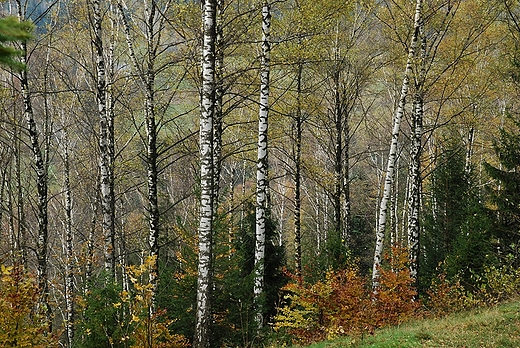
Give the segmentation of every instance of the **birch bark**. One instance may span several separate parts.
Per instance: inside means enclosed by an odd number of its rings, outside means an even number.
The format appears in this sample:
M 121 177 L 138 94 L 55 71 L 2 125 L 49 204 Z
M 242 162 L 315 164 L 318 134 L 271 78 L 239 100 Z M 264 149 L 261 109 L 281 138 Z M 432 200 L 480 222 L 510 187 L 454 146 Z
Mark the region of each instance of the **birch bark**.
M 268 124 L 269 106 L 268 102 L 269 96 L 270 54 L 270 32 L 271 16 L 269 3 L 265 0 L 262 10 L 262 44 L 260 102 L 258 129 L 258 146 L 257 169 L 256 179 L 257 183 L 256 198 L 257 202 L 256 209 L 256 228 L 255 251 L 255 267 L 254 296 L 256 308 L 256 313 L 255 317 L 258 329 L 263 328 L 263 300 L 265 269 L 265 260 L 266 220 L 269 208 L 267 199 L 269 186 L 268 175 Z
M 104 267 L 107 275 L 113 279 L 115 278 L 115 207 L 113 166 L 114 152 L 114 144 L 113 123 L 108 114 L 107 109 L 106 96 L 107 92 L 106 75 L 106 66 L 104 52 L 103 42 L 101 5 L 100 0 L 92 0 L 93 26 L 93 43 L 95 52 L 97 77 L 96 80 L 96 97 L 100 126 L 99 140 L 100 154 L 99 162 L 100 174 L 101 207 L 102 213 L 102 226 L 104 241 L 104 247 L 103 247 L 105 263 Z
M 67 337 L 68 345 L 71 348 L 74 336 L 74 317 L 75 313 L 74 302 L 74 272 L 75 268 L 74 259 L 73 232 L 72 228 L 73 224 L 72 217 L 72 193 L 70 181 L 70 174 L 69 143 L 67 131 L 65 129 L 64 140 L 63 158 L 64 164 L 64 186 L 65 200 L 64 204 L 66 217 L 65 218 L 65 249 L 66 253 L 65 276 L 65 329 Z
M 296 271 L 297 278 L 301 281 L 302 277 L 302 262 L 301 239 L 301 172 L 302 132 L 303 122 L 301 108 L 301 96 L 302 92 L 301 87 L 303 67 L 303 63 L 298 61 L 297 80 L 297 105 L 295 119 L 295 127 L 294 134 L 295 138 L 293 148 L 293 154 L 295 166 L 294 177 L 295 192 L 294 195 L 294 222 L 295 234 L 294 238 Z
M 215 109 L 215 52 L 216 30 L 216 0 L 204 0 L 203 5 L 203 33 L 201 111 L 200 120 L 200 188 L 201 192 L 200 203 L 200 216 L 198 236 L 199 253 L 198 270 L 197 295 L 196 325 L 193 346 L 197 348 L 209 347 L 210 343 L 211 311 L 210 301 L 211 293 L 212 251 L 213 221 L 213 180 L 214 176 L 213 165 L 213 121 Z
M 419 237 L 420 231 L 419 216 L 421 189 L 420 159 L 422 152 L 422 131 L 423 109 L 424 104 L 422 94 L 418 92 L 415 96 L 414 105 L 414 109 L 412 118 L 412 143 L 410 169 L 410 185 L 408 207 L 408 244 L 410 263 L 410 274 L 413 279 L 417 281 L 419 253 Z
M 419 34 L 421 38 L 420 57 L 417 62 L 417 68 L 419 72 L 415 74 L 415 92 L 412 116 L 412 138 L 410 154 L 409 189 L 408 216 L 408 229 L 407 233 L 410 265 L 410 275 L 417 283 L 418 275 L 419 249 L 420 223 L 419 217 L 420 213 L 421 186 L 422 188 L 421 171 L 422 140 L 423 130 L 424 98 L 424 91 L 426 74 L 427 42 L 424 33 L 424 25 L 422 17 L 419 24 Z
M 392 183 L 397 155 L 398 140 L 400 132 L 400 125 L 404 114 L 404 110 L 408 94 L 413 62 L 416 57 L 416 52 L 418 43 L 420 26 L 422 21 L 422 10 L 423 0 L 416 0 L 414 20 L 414 28 L 409 49 L 400 96 L 393 123 L 392 136 L 386 171 L 382 198 L 380 203 L 379 214 L 376 236 L 376 242 L 374 254 L 372 280 L 373 289 L 376 290 L 379 286 L 379 277 L 380 273 L 379 268 L 381 264 L 386 226 L 387 211 L 388 203 L 390 199 Z
M 30 140 L 30 146 L 34 160 L 34 166 L 36 173 L 38 201 L 37 208 L 38 234 L 36 244 L 37 270 L 38 285 L 41 294 L 39 302 L 46 312 L 49 328 L 51 323 L 51 315 L 48 301 L 49 293 L 47 269 L 48 247 L 48 171 L 47 173 L 48 164 L 45 146 L 42 146 L 40 139 L 40 132 L 37 127 L 32 106 L 32 97 L 29 86 L 28 74 L 27 69 L 21 71 L 19 76 L 23 102 L 24 117 L 26 122 Z M 27 45 L 26 41 L 21 41 L 21 63 L 26 66 L 27 64 Z M 24 7 L 20 0 L 17 3 L 19 20 L 21 21 L 25 19 Z

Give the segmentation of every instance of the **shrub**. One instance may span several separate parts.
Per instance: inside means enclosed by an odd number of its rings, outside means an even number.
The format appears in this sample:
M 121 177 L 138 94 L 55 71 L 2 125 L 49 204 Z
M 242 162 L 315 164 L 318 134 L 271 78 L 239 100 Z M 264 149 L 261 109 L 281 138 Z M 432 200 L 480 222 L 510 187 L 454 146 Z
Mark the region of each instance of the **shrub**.
M 439 274 L 437 278 L 434 278 L 430 287 L 427 291 L 427 307 L 429 314 L 435 317 L 443 316 L 450 313 L 464 310 L 475 306 L 475 301 L 472 296 L 468 294 L 457 278 L 449 280 L 444 272 Z
M 183 335 L 172 334 L 170 330 L 171 320 L 167 320 L 163 310 L 152 311 L 153 290 L 151 285 L 147 282 L 150 267 L 154 260 L 149 257 L 139 266 L 127 266 L 127 274 L 131 284 L 130 290 L 123 290 L 116 284 L 105 284 L 106 277 L 101 277 L 103 285 L 95 287 L 80 301 L 82 317 L 77 324 L 78 333 L 75 338 L 75 347 L 98 347 L 143 348 L 180 348 L 188 346 L 188 342 Z
M 385 256 L 387 263 L 386 268 L 380 268 L 380 276 L 379 287 L 374 293 L 374 321 L 375 327 L 380 327 L 400 324 L 405 321 L 416 315 L 419 308 L 420 304 L 417 298 L 417 291 L 414 285 L 415 282 L 411 275 L 409 267 L 409 255 L 405 248 L 392 247 L 391 252 Z
M 294 281 L 284 288 L 286 305 L 280 308 L 273 325 L 275 331 L 284 331 L 293 336 L 300 343 L 306 343 L 348 334 L 361 334 L 365 332 L 372 332 L 375 328 L 402 323 L 415 315 L 420 305 L 415 298 L 417 294 L 408 267 L 408 255 L 404 249 L 393 248 L 391 256 L 387 257 L 389 268 L 381 270 L 380 286 L 376 293 L 372 291 L 366 278 L 361 277 L 357 268 L 352 267 L 345 270 L 327 272 L 325 279 L 314 284 L 303 283 Z
M 33 347 L 37 348 L 58 347 L 58 341 L 55 336 L 47 332 L 48 328 L 47 320 L 43 312 L 37 308 L 39 294 L 39 290 L 33 275 L 25 271 L 23 267 L 18 265 L 7 267 L 1 264 L 0 285 L 0 312 L 4 314 L 0 316 L 0 347 Z

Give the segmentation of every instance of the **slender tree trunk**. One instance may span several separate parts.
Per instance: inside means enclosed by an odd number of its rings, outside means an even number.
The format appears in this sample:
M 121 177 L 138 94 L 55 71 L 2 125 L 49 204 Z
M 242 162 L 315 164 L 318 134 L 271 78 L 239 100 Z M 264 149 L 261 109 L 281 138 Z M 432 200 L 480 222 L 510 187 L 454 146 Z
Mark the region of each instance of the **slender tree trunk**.
M 294 172 L 294 182 L 295 186 L 294 201 L 294 222 L 295 234 L 294 236 L 295 250 L 296 275 L 300 282 L 302 279 L 302 262 L 301 239 L 301 153 L 302 131 L 303 123 L 301 107 L 301 93 L 302 95 L 301 86 L 303 63 L 298 61 L 297 82 L 297 105 L 295 118 L 294 143 L 293 154 L 295 167 Z
M 419 253 L 419 235 L 420 231 L 419 216 L 420 202 L 421 186 L 420 163 L 422 144 L 421 145 L 422 138 L 423 98 L 421 93 L 416 93 L 414 103 L 414 107 L 412 125 L 413 134 L 412 135 L 412 142 L 410 168 L 410 187 L 408 205 L 408 245 L 410 261 L 410 270 L 412 278 L 417 282 Z
M 409 50 L 400 96 L 394 119 L 392 134 L 392 138 L 390 147 L 384 184 L 383 195 L 380 204 L 378 224 L 376 234 L 376 242 L 374 254 L 372 280 L 373 290 L 377 290 L 379 283 L 380 267 L 382 259 L 384 241 L 386 226 L 387 208 L 390 197 L 397 155 L 397 148 L 400 131 L 400 126 L 403 115 L 409 88 L 410 80 L 412 73 L 412 67 L 413 61 L 416 56 L 416 51 L 418 43 L 420 27 L 422 22 L 422 0 L 416 0 L 416 4 L 414 20 L 414 29 Z
M 146 56 L 144 66 L 145 67 L 141 68 L 135 53 L 130 27 L 121 2 L 117 3 L 118 10 L 122 21 L 126 39 L 133 67 L 139 79 L 145 94 L 145 103 L 146 130 L 147 134 L 146 143 L 146 157 L 148 194 L 149 234 L 148 240 L 149 244 L 149 254 L 153 259 L 150 272 L 149 281 L 152 288 L 152 305 L 150 309 L 150 315 L 155 311 L 155 305 L 159 274 L 158 273 L 159 238 L 160 230 L 160 215 L 158 203 L 158 166 L 157 137 L 157 123 L 155 113 L 155 80 L 156 78 L 155 63 L 157 51 L 157 32 L 154 27 L 157 17 L 156 1 L 145 2 L 146 29 L 145 36 L 147 41 Z
M 342 204 L 343 182 L 343 176 L 344 172 L 343 165 L 343 119 L 341 102 L 340 79 L 340 70 L 339 66 L 336 66 L 333 76 L 334 92 L 334 99 L 333 114 L 335 130 L 335 139 L 334 178 L 334 193 L 333 197 L 334 215 L 334 229 L 337 236 L 341 238 L 343 234 Z
M 74 318 L 75 312 L 73 291 L 74 293 L 74 273 L 75 267 L 73 250 L 74 250 L 73 242 L 72 219 L 72 195 L 70 181 L 70 171 L 69 148 L 67 131 L 65 129 L 64 150 L 64 173 L 65 177 L 64 184 L 65 202 L 64 202 L 66 218 L 65 219 L 65 247 L 66 253 L 65 276 L 65 329 L 67 337 L 68 345 L 71 348 L 74 336 Z
M 465 171 L 468 176 L 471 174 L 472 166 L 471 162 L 473 154 L 473 150 L 475 133 L 475 128 L 471 127 L 468 134 L 467 146 L 466 155 Z
M 32 107 L 32 98 L 29 87 L 28 76 L 27 69 L 20 72 L 20 82 L 24 107 L 24 113 L 30 140 L 30 145 L 34 159 L 34 166 L 37 177 L 37 185 L 38 201 L 37 205 L 38 235 L 36 243 L 37 271 L 38 283 L 41 295 L 40 298 L 40 303 L 45 309 L 50 329 L 51 317 L 50 307 L 48 301 L 49 294 L 47 270 L 48 236 L 48 188 L 46 156 L 39 140 L 40 133 L 37 128 Z M 22 49 L 21 62 L 27 65 L 27 44 L 24 40 L 21 45 L 21 51 Z M 25 20 L 21 2 L 17 0 L 19 20 Z
M 350 188 L 350 139 L 351 137 L 350 132 L 349 117 L 347 116 L 344 121 L 343 130 L 344 145 L 343 148 L 343 156 L 342 169 L 343 173 L 342 182 L 342 188 L 344 200 L 343 201 L 343 217 L 344 215 L 343 223 L 342 238 L 344 242 L 345 247 L 349 247 L 351 236 L 351 211 Z
M 100 0 L 92 0 L 92 10 L 94 22 L 93 34 L 94 34 L 93 42 L 95 51 L 97 75 L 96 98 L 100 123 L 99 145 L 100 149 L 100 157 L 99 161 L 100 175 L 101 206 L 102 210 L 102 226 L 104 241 L 104 248 L 105 270 L 108 276 L 115 280 L 115 207 L 113 166 L 114 154 L 114 146 L 113 123 L 108 114 L 106 98 L 107 93 L 106 72 L 102 32 L 102 13 Z
M 92 215 L 88 234 L 86 244 L 86 256 L 85 277 L 85 281 L 84 294 L 88 294 L 90 290 L 93 269 L 94 257 L 94 241 L 96 228 L 97 224 L 98 206 L 98 196 L 95 197 L 95 202 L 91 203 Z
M 211 302 L 212 254 L 213 220 L 214 213 L 213 206 L 213 181 L 214 177 L 213 164 L 213 121 L 215 109 L 215 53 L 216 31 L 216 0 L 204 0 L 203 5 L 203 39 L 202 62 L 202 81 L 200 127 L 200 176 L 201 180 L 200 219 L 198 238 L 199 249 L 196 322 L 195 335 L 193 344 L 194 348 L 205 348 L 210 346 L 211 322 Z
M 215 101 L 213 125 L 213 207 L 216 213 L 219 203 L 220 182 L 222 169 L 222 147 L 223 125 L 223 108 L 224 86 L 223 76 L 224 62 L 224 55 L 223 18 L 225 6 L 224 0 L 216 0 L 215 45 Z
M 264 1 L 262 12 L 262 43 L 260 105 L 258 128 L 258 145 L 257 172 L 256 176 L 257 182 L 256 198 L 257 202 L 256 209 L 255 269 L 254 296 L 256 308 L 256 313 L 255 317 L 258 329 L 263 328 L 263 315 L 265 263 L 266 220 L 269 214 L 268 199 L 269 180 L 268 177 L 268 125 L 269 103 L 268 105 L 269 91 L 270 59 L 270 25 L 271 21 L 270 6 L 268 2 Z
M 152 288 L 152 305 L 150 309 L 150 316 L 155 312 L 155 306 L 159 275 L 158 270 L 160 219 L 160 215 L 158 203 L 158 168 L 157 163 L 158 159 L 157 146 L 157 127 L 155 113 L 155 79 L 156 75 L 155 70 L 154 63 L 156 59 L 156 33 L 154 30 L 154 24 L 156 20 L 156 5 L 155 1 L 145 2 L 145 11 L 147 15 L 147 30 L 146 34 L 147 42 L 146 74 L 144 79 L 145 85 L 145 107 L 147 138 L 147 159 L 148 197 L 149 231 L 149 241 L 150 255 L 152 259 L 151 269 L 149 277 L 149 281 Z
M 424 34 L 424 25 L 422 18 L 419 23 L 419 34 L 421 38 L 420 57 L 417 68 L 420 72 L 415 74 L 415 92 L 412 116 L 412 136 L 410 168 L 410 185 L 408 215 L 408 243 L 410 263 L 410 270 L 411 276 L 417 284 L 418 277 L 419 261 L 420 213 L 420 205 L 422 183 L 421 176 L 422 139 L 423 131 L 424 97 L 424 88 L 426 73 L 426 68 L 427 40 Z

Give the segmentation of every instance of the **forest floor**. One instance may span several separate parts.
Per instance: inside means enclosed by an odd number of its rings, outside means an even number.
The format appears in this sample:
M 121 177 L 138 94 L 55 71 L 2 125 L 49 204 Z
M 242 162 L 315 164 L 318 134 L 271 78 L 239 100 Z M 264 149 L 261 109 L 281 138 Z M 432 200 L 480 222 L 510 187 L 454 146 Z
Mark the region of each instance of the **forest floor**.
M 397 348 L 416 347 L 454 347 L 467 348 L 500 347 L 520 347 L 520 299 L 490 308 L 483 308 L 467 312 L 458 313 L 437 319 L 428 319 L 412 321 L 397 327 L 383 329 L 376 331 L 374 335 L 353 338 L 349 336 L 332 341 L 327 341 L 313 344 L 307 348 L 341 348 L 345 347 L 368 348 L 388 348 L 393 347 Z

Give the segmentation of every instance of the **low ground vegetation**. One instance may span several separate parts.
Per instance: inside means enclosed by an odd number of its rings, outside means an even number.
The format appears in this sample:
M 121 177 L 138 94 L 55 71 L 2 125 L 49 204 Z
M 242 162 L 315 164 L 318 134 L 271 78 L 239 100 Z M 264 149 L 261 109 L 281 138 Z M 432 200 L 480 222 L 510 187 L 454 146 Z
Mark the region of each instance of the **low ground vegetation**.
M 427 291 L 419 296 L 407 265 L 407 254 L 404 249 L 394 248 L 387 258 L 386 267 L 381 270 L 381 278 L 380 287 L 376 290 L 372 289 L 368 278 L 361 275 L 355 267 L 337 271 L 329 271 L 324 280 L 309 284 L 294 279 L 291 283 L 284 287 L 285 295 L 285 305 L 281 307 L 272 325 L 276 334 L 275 346 L 295 344 L 307 345 L 316 342 L 336 339 L 340 337 L 360 338 L 372 335 L 378 329 L 395 326 L 417 319 L 438 319 L 454 313 L 497 305 L 520 295 L 520 270 L 509 265 L 495 266 L 486 266 L 483 273 L 474 275 L 472 284 L 463 283 L 456 277 L 449 278 L 443 273 L 433 280 Z

